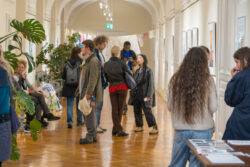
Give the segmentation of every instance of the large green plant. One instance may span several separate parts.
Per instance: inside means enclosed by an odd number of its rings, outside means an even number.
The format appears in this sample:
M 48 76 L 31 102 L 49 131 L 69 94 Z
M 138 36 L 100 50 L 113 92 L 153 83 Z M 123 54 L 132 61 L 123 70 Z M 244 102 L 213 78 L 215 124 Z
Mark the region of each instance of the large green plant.
M 22 37 L 23 37 L 29 41 L 30 41 L 37 44 L 43 43 L 41 42 L 44 41 L 46 37 L 44 28 L 40 22 L 34 19 L 28 19 L 23 22 L 13 19 L 9 25 L 15 29 L 15 31 L 2 37 L 0 37 L 0 44 L 8 39 L 12 37 L 12 42 L 13 44 L 8 45 L 8 51 L 5 51 L 4 54 L 5 59 L 7 59 L 10 63 L 14 69 L 16 69 L 18 60 L 17 58 L 23 55 L 27 58 L 28 64 L 29 65 L 28 72 L 32 72 L 34 69 L 35 65 L 33 57 L 29 55 L 29 53 L 23 51 L 23 42 Z
M 45 39 L 46 38 L 44 29 L 41 23 L 38 21 L 34 19 L 28 19 L 23 22 L 13 19 L 9 25 L 15 29 L 15 31 L 2 37 L 0 37 L 0 44 L 9 39 L 9 38 L 13 38 L 12 39 L 11 43 L 13 44 L 8 45 L 8 51 L 5 51 L 4 54 L 5 59 L 9 62 L 14 69 L 18 68 L 17 67 L 18 61 L 18 57 L 22 56 L 23 55 L 27 58 L 29 67 L 28 71 L 30 72 L 34 70 L 35 64 L 32 56 L 31 56 L 26 52 L 23 51 L 23 37 L 29 41 L 38 44 L 42 43 Z M 15 102 L 16 112 L 19 114 L 24 110 L 30 114 L 33 115 L 35 112 L 35 108 L 34 104 L 29 95 L 27 95 L 23 90 L 19 90 L 21 91 L 16 92 Z M 38 121 L 34 119 L 30 124 L 31 132 L 31 136 L 34 141 L 38 140 L 37 139 L 37 132 L 39 132 L 41 128 L 41 123 Z M 18 152 L 19 150 L 17 146 L 17 136 L 15 133 L 12 138 L 12 150 L 11 159 L 14 160 L 18 160 L 20 156 Z
M 75 33 L 70 36 L 68 36 L 68 43 L 61 44 L 57 47 L 55 49 L 53 44 L 46 44 L 42 49 L 40 53 L 37 57 L 36 65 L 42 64 L 46 64 L 49 69 L 51 79 L 60 79 L 62 76 L 63 69 L 65 65 L 66 60 L 69 59 L 71 52 L 72 48 L 73 48 L 75 43 L 80 39 L 80 35 L 79 33 Z M 49 55 L 47 58 L 46 55 Z

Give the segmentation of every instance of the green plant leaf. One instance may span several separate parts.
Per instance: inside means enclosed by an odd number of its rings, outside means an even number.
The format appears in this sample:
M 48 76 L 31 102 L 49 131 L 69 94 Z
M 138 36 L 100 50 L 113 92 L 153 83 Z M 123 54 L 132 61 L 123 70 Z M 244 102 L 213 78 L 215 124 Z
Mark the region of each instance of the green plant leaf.
M 39 121 L 35 119 L 34 119 L 30 122 L 31 136 L 33 140 L 33 141 L 37 141 L 38 137 L 37 138 L 37 133 L 40 132 L 41 128 L 41 124 L 40 121 Z
M 18 62 L 17 55 L 13 53 L 9 52 L 11 51 L 7 51 L 2 54 L 4 54 L 4 58 L 8 61 L 13 68 L 15 70 L 16 70 L 18 66 Z
M 9 45 L 8 47 L 8 51 L 11 51 L 16 49 L 19 50 L 21 49 L 17 47 L 12 45 Z
M 28 71 L 29 73 L 32 72 L 35 66 L 35 63 L 33 57 L 29 55 L 29 54 L 25 52 L 25 53 L 22 54 L 25 55 L 28 61 L 28 65 L 29 65 Z
M 18 148 L 17 141 L 17 133 L 16 133 L 12 135 L 12 143 L 11 154 L 11 158 L 10 159 L 14 161 L 16 161 L 20 159 L 20 153 L 17 151 L 21 150 Z
M 17 31 L 22 33 L 25 39 L 26 38 L 28 40 L 33 42 L 34 43 L 42 43 L 46 38 L 45 31 L 41 23 L 38 21 L 34 19 L 28 19 L 23 22 L 23 23 L 15 19 L 13 19 L 10 24 L 10 26 L 11 26 L 17 30 Z
M 31 97 L 22 90 L 19 90 L 17 93 L 16 99 L 15 104 L 16 102 L 16 107 L 20 107 L 19 108 L 22 112 L 22 109 L 24 109 L 31 115 L 33 115 L 35 112 L 35 107 L 34 103 L 31 99 Z
M 14 41 L 18 44 L 19 48 L 19 49 L 22 53 L 22 39 L 19 35 L 15 34 L 13 37 L 13 41 Z

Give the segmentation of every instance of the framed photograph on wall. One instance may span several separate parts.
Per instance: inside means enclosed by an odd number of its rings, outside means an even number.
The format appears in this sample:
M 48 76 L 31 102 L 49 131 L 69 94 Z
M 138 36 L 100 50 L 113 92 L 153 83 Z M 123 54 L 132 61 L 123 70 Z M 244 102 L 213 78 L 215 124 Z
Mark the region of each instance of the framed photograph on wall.
M 192 31 L 192 47 L 198 46 L 199 45 L 198 42 L 198 35 L 199 31 L 198 33 L 198 28 L 193 28 Z
M 215 56 L 216 52 L 216 24 L 215 22 L 211 22 L 209 23 L 208 24 L 208 40 L 209 38 L 208 43 L 209 41 L 208 46 L 208 47 L 210 51 L 209 62 L 210 73 L 214 75 L 215 75 L 215 65 L 216 61 L 215 63 L 216 54 Z
M 192 30 L 191 29 L 187 31 L 187 50 L 189 50 L 192 46 Z
M 183 56 L 186 54 L 187 50 L 187 32 L 183 31 L 182 36 L 182 41 L 183 45 L 182 48 L 183 52 Z
M 243 17 L 239 17 L 237 20 L 237 47 L 238 49 L 244 46 L 245 46 L 246 26 L 246 16 L 241 16 Z

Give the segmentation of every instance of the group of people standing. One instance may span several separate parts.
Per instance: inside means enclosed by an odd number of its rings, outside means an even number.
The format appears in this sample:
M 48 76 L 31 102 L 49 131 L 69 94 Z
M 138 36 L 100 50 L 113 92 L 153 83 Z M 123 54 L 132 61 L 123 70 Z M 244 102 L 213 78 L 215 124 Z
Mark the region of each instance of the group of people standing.
M 111 57 L 108 61 L 102 52 L 106 48 L 108 41 L 108 37 L 101 35 L 92 40 L 86 40 L 82 42 L 82 47 L 76 47 L 72 49 L 71 57 L 66 64 L 62 77 L 65 81 L 63 89 L 62 95 L 67 98 L 67 118 L 68 128 L 72 128 L 72 122 L 74 97 L 76 98 L 77 126 L 83 125 L 82 115 L 83 115 L 87 130 L 86 138 L 80 139 L 80 144 L 89 144 L 97 141 L 97 133 L 102 133 L 107 130 L 100 125 L 102 107 L 103 106 L 104 91 L 108 86 L 112 108 L 112 116 L 113 124 L 112 135 L 119 136 L 127 136 L 128 134 L 123 129 L 121 124 L 123 112 L 127 110 L 126 101 L 128 93 L 128 88 L 125 77 L 125 73 L 131 76 L 133 76 L 137 86 L 131 90 L 129 104 L 134 106 L 134 110 L 136 126 L 135 132 L 143 132 L 142 110 L 143 110 L 149 127 L 153 127 L 149 134 L 157 134 L 158 132 L 156 121 L 151 109 L 155 104 L 155 92 L 153 74 L 151 70 L 147 65 L 147 57 L 143 54 L 136 56 L 135 52 L 130 49 L 131 45 L 129 41 L 125 41 L 123 51 L 117 46 L 113 46 L 111 49 Z M 78 108 L 79 100 L 83 99 L 85 97 L 90 101 L 94 101 L 95 104 L 91 111 L 88 115 L 84 115 Z M 77 72 L 78 83 L 73 86 L 67 83 L 68 71 L 68 63 L 73 68 L 81 67 Z M 138 64 L 140 68 L 133 72 L 133 67 Z
M 155 104 L 155 91 L 153 73 L 151 69 L 147 66 L 148 60 L 144 54 L 140 54 L 136 56 L 134 52 L 130 50 L 130 44 L 127 40 L 122 51 L 118 46 L 113 46 L 111 50 L 111 57 L 107 62 L 107 59 L 102 53 L 106 46 L 109 39 L 105 36 L 98 36 L 93 40 L 86 40 L 82 42 L 82 47 L 76 47 L 72 49 L 71 57 L 67 62 L 62 77 L 65 81 L 63 92 L 63 96 L 67 97 L 67 118 L 68 128 L 72 128 L 73 124 L 73 110 L 74 98 L 76 98 L 77 126 L 86 124 L 87 132 L 86 137 L 80 139 L 80 144 L 88 144 L 97 142 L 97 132 L 104 132 L 107 130 L 100 126 L 101 114 L 103 104 L 104 90 L 108 86 L 112 110 L 112 116 L 113 124 L 112 135 L 119 136 L 128 136 L 121 125 L 122 115 L 126 109 L 125 105 L 128 92 L 128 85 L 124 74 L 132 75 L 136 83 L 136 87 L 130 90 L 129 105 L 133 105 L 136 125 L 135 132 L 143 132 L 143 126 L 142 109 L 145 115 L 148 126 L 153 128 L 149 134 L 158 134 L 158 130 L 156 121 L 151 109 Z M 214 124 L 213 115 L 217 109 L 217 96 L 215 82 L 209 71 L 208 62 L 210 53 L 208 48 L 202 46 L 191 48 L 187 53 L 179 68 L 170 80 L 168 98 L 168 108 L 172 115 L 172 123 L 175 130 L 172 158 L 169 167 L 184 167 L 189 159 L 191 167 L 202 166 L 202 165 L 185 143 L 187 139 L 211 139 L 214 129 Z M 2 53 L 0 52 L 0 119 L 0 167 L 2 161 L 9 159 L 12 133 L 15 133 L 19 127 L 12 99 L 12 87 L 17 81 L 17 87 L 26 91 L 31 97 L 35 104 L 36 110 L 35 114 L 30 116 L 27 113 L 27 126 L 34 117 L 41 122 L 43 126 L 47 126 L 46 118 L 50 121 L 60 119 L 52 114 L 50 112 L 41 93 L 28 83 L 26 72 L 26 63 L 21 60 L 18 64 L 18 69 L 15 75 L 8 62 L 4 60 Z M 250 130 L 249 126 L 250 116 L 249 112 L 250 104 L 250 47 L 243 47 L 236 51 L 233 57 L 237 65 L 231 71 L 232 78 L 228 84 L 225 93 L 225 102 L 234 109 L 227 123 L 225 132 L 222 139 L 227 140 L 250 140 Z M 94 104 L 89 114 L 85 115 L 78 108 L 78 102 L 84 98 L 89 100 Z M 136 63 L 140 67 L 136 70 L 132 70 Z

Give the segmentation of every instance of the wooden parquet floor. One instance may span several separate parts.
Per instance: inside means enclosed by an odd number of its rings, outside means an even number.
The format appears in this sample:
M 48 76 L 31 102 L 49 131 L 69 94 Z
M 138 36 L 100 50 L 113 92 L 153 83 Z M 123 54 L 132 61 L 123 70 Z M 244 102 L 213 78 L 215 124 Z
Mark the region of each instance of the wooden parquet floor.
M 134 119 L 133 108 L 129 106 L 128 114 L 123 117 L 122 123 L 125 131 L 129 133 L 129 137 L 113 137 L 111 133 L 112 129 L 111 108 L 108 92 L 105 92 L 105 99 L 101 122 L 102 127 L 107 128 L 107 132 L 98 135 L 98 142 L 94 144 L 84 145 L 78 144 L 80 138 L 85 136 L 86 132 L 86 126 L 78 127 L 76 125 L 76 120 L 74 112 L 74 122 L 72 130 L 67 128 L 66 117 L 66 105 L 65 101 L 61 101 L 64 107 L 59 121 L 54 121 L 50 122 L 48 127 L 43 129 L 39 134 L 37 142 L 33 142 L 28 133 L 19 132 L 18 137 L 18 144 L 20 149 L 21 157 L 19 161 L 8 161 L 3 163 L 3 167 L 81 167 L 85 166 L 90 167 L 128 167 L 133 166 L 140 167 L 166 167 L 170 162 L 172 149 L 173 131 L 171 123 L 171 115 L 167 110 L 165 102 L 158 95 L 157 100 L 157 106 L 153 110 L 154 114 L 156 118 L 159 130 L 159 134 L 153 136 L 148 134 L 149 130 L 144 117 L 144 131 L 141 133 L 136 133 L 132 131 L 135 129 L 135 123 Z

